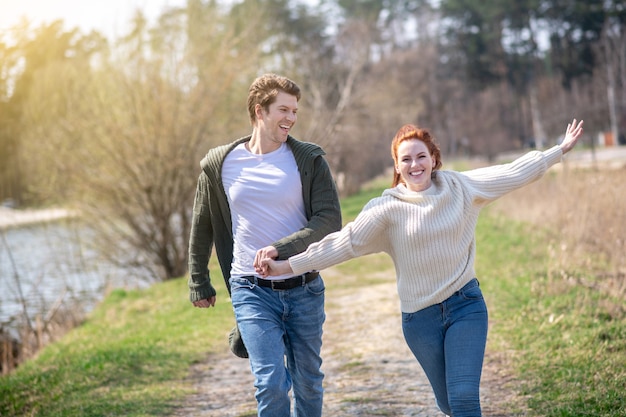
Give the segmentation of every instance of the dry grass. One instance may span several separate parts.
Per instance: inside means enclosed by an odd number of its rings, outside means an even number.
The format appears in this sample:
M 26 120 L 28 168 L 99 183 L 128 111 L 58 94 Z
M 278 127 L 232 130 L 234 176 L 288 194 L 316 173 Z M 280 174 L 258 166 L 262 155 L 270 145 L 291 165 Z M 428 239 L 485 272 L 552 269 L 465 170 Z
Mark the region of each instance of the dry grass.
M 562 165 L 547 174 L 544 178 L 501 199 L 494 204 L 494 208 L 505 213 L 508 217 L 527 222 L 546 230 L 549 242 L 551 260 L 550 265 L 550 274 L 552 278 L 559 278 L 590 286 L 620 298 L 626 298 L 626 191 L 626 168 L 607 170 L 577 169 L 567 165 Z M 592 281 L 575 276 L 572 272 L 578 270 L 590 271 Z

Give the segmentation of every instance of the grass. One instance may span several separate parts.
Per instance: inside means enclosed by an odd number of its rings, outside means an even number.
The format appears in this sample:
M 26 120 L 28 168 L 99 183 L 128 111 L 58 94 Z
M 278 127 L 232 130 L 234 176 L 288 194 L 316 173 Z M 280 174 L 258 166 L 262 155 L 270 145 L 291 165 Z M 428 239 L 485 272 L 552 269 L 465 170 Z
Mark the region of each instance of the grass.
M 571 269 L 565 274 L 556 274 L 548 244 L 550 231 L 531 226 L 526 222 L 514 221 L 491 208 L 484 212 L 477 229 L 478 253 L 476 268 L 490 309 L 491 332 L 489 338 L 489 349 L 500 352 L 506 359 L 506 371 L 515 375 L 529 415 L 553 417 L 578 416 L 611 417 L 626 416 L 626 315 L 623 296 L 607 294 L 590 285 L 580 285 L 587 275 L 584 269 Z M 215 310 L 193 309 L 187 298 L 186 280 L 182 278 L 158 284 L 144 290 L 114 290 L 84 323 L 9 375 L 0 378 L 0 416 L 167 416 L 192 389 L 185 381 L 191 365 L 224 344 L 233 322 L 232 309 L 218 268 L 214 266 L 214 283 L 219 293 Z M 374 282 L 393 273 L 391 261 L 384 255 L 372 255 L 340 265 L 340 274 L 325 276 L 329 289 Z M 350 221 L 371 197 L 379 195 L 383 185 L 377 185 L 342 201 L 344 220 Z
M 477 233 L 479 252 L 477 267 L 490 309 L 491 321 L 496 323 L 489 340 L 496 348 L 513 350 L 515 356 L 511 361 L 518 380 L 522 381 L 519 393 L 529 399 L 527 405 L 534 415 L 550 417 L 583 416 L 606 417 L 626 416 L 626 312 L 623 307 L 625 298 L 614 297 L 590 287 L 579 285 L 568 277 L 556 277 L 548 275 L 550 258 L 546 246 L 545 235 L 539 231 L 529 234 L 528 223 L 517 223 L 493 213 L 480 221 Z
M 524 266 L 520 288 L 514 289 L 503 311 L 497 311 L 511 327 L 498 333 L 498 338 L 514 344 L 521 357 L 516 370 L 524 382 L 520 391 L 528 397 L 528 406 L 539 416 L 626 416 L 626 290 L 625 279 L 626 194 L 619 192 L 626 180 L 626 169 L 601 171 L 580 169 L 551 173 L 539 181 L 506 197 L 497 203 L 492 214 L 507 213 L 507 219 L 501 217 L 500 223 L 528 242 L 524 245 L 533 256 Z M 500 256 L 497 251 L 482 254 L 486 265 L 480 270 L 490 274 L 493 257 Z M 495 275 L 489 283 L 507 286 Z M 516 307 L 516 296 L 522 297 Z M 484 231 L 487 240 L 490 232 Z M 512 223 L 511 218 L 520 220 Z
M 75 329 L 60 341 L 47 347 L 34 359 L 20 366 L 17 371 L 0 379 L 0 416 L 151 416 L 168 415 L 174 403 L 191 391 L 184 381 L 191 364 L 202 359 L 219 343 L 224 343 L 234 320 L 231 307 L 222 284 L 217 297 L 223 301 L 210 311 L 191 308 L 187 295 L 186 280 L 179 279 L 157 284 L 148 289 L 134 291 L 114 290 L 82 326 Z M 221 275 L 213 279 L 221 282 Z

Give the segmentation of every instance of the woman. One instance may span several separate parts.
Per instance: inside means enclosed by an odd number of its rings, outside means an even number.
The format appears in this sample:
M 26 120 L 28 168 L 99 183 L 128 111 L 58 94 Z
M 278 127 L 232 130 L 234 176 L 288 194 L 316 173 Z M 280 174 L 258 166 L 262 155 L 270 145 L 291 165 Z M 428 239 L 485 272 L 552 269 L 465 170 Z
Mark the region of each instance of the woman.
M 381 251 L 389 254 L 394 261 L 402 316 L 402 326 L 405 340 L 429 379 L 439 407 L 445 414 L 457 417 L 481 416 L 479 387 L 487 334 L 487 311 L 474 269 L 474 261 L 476 252 L 475 229 L 480 210 L 494 200 L 539 178 L 573 148 L 582 134 L 582 120 L 577 124 L 575 119 L 567 127 L 565 137 L 561 144 L 545 151 L 532 151 L 510 163 L 463 172 L 443 171 L 440 150 L 427 130 L 405 124 L 395 135 L 391 147 L 395 168 L 392 188 L 368 202 L 356 219 L 342 229 L 309 246 L 307 250 L 284 261 L 266 258 L 255 263 L 257 273 L 263 276 L 290 273 L 297 275 L 311 270 L 320 270 L 356 257 Z

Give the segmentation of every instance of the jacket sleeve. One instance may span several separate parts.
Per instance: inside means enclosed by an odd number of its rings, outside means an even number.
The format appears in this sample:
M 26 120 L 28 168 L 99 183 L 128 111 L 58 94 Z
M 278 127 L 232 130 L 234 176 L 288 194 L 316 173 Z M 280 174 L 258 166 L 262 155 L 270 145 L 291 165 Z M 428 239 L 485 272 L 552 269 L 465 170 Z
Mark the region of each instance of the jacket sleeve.
M 311 215 L 306 225 L 300 230 L 273 243 L 278 252 L 278 259 L 284 260 L 295 254 L 305 251 L 310 244 L 320 240 L 330 233 L 340 230 L 342 225 L 341 211 L 337 189 L 328 164 L 324 157 L 320 155 L 315 158 L 313 162 L 314 167 L 311 173 L 311 180 L 309 200 Z
M 198 180 L 194 203 L 192 221 L 189 244 L 189 279 L 188 283 L 190 291 L 190 299 L 192 302 L 208 298 L 217 294 L 211 283 L 208 266 L 210 256 L 213 244 L 213 232 L 210 213 L 208 176 L 202 172 Z

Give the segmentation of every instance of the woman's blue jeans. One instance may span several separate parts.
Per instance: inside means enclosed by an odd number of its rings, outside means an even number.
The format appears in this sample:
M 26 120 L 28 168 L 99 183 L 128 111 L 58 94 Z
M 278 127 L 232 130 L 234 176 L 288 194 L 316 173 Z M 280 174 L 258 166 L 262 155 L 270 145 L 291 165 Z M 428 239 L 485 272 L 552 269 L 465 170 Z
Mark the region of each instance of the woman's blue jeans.
M 488 328 L 488 315 L 486 306 L 477 280 L 473 279 L 460 290 L 443 302 L 412 313 L 402 313 L 403 333 L 408 346 L 419 362 L 431 384 L 439 407 L 445 414 L 455 417 L 481 417 L 479 388 Z
M 322 363 L 321 354 L 323 324 L 325 320 L 324 303 L 325 286 L 322 277 L 318 278 L 303 286 L 288 290 L 275 290 L 265 287 L 261 287 L 245 279 L 230 278 L 232 304 L 241 335 L 248 352 L 251 369 L 255 379 L 256 395 L 259 417 L 289 417 L 291 409 L 289 391 L 293 387 L 294 417 L 320 417 L 322 413 L 323 393 L 322 383 L 324 376 L 320 368 Z

